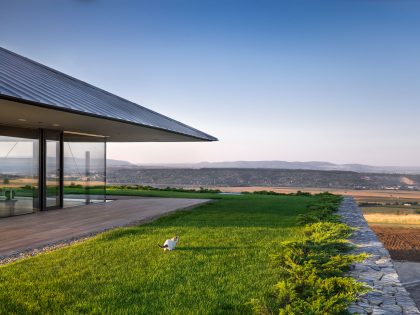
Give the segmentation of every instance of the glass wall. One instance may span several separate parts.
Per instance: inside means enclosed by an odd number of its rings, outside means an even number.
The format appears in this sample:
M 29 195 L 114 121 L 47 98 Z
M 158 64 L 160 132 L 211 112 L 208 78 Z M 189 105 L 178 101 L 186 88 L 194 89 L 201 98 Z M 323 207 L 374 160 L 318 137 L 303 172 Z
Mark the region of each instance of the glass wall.
M 39 149 L 38 130 L 18 129 L 0 126 L 0 217 L 4 217 L 29 213 L 31 213 L 38 209 L 38 175 Z
M 46 209 L 52 209 L 57 208 L 61 206 L 61 166 L 61 133 L 54 131 L 45 131 L 45 153 L 46 157 L 45 170 L 45 179 L 46 183 L 45 192 L 45 205 Z
M 105 191 L 106 145 L 104 137 L 97 137 L 65 132 L 64 135 L 64 207 L 68 207 L 92 203 L 105 201 Z
M 61 148 L 63 148 L 63 177 L 64 190 L 63 207 L 69 207 L 105 201 L 106 169 L 106 143 L 104 137 L 97 137 L 72 133 L 64 133 L 62 147 L 60 141 L 60 133 L 47 131 L 45 141 L 45 196 L 45 209 L 51 209 L 59 207 L 61 202 Z M 29 129 L 0 126 L 0 217 L 5 217 L 30 213 L 40 210 L 39 167 L 40 154 L 39 153 L 40 143 L 39 139 L 40 131 Z

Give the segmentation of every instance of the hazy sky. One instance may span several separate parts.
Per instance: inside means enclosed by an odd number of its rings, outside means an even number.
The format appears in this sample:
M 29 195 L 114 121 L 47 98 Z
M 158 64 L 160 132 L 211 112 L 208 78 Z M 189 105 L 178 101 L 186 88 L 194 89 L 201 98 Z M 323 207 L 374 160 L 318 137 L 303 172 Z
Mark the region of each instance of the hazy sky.
M 333 0 L 247 1 L 220 0 L 80 1 L 10 1 L 0 0 L 0 45 L 211 134 L 221 139 L 216 143 L 163 143 L 109 144 L 108 157 L 136 162 L 185 162 L 239 160 L 322 160 L 340 163 L 367 163 L 377 165 L 420 165 L 420 1 L 384 1 Z

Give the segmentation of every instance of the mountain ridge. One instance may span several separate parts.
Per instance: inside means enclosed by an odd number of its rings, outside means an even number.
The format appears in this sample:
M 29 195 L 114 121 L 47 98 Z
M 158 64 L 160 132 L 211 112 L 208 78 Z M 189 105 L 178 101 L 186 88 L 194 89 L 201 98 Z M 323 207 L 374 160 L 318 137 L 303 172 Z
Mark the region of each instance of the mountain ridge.
M 343 164 L 337 164 L 329 162 L 319 161 L 308 161 L 304 162 L 300 161 L 295 161 L 291 162 L 278 160 L 271 160 L 267 161 L 237 161 L 215 162 L 182 163 L 140 163 L 134 164 L 140 167 L 147 168 L 190 168 L 194 169 L 207 168 L 242 168 L 265 169 L 300 169 L 305 170 L 334 171 L 351 171 L 361 173 L 393 173 L 416 174 L 420 174 L 420 166 L 375 166 L 355 163 Z
M 322 161 L 290 161 L 273 160 L 251 161 L 233 161 L 211 162 L 183 163 L 134 163 L 123 160 L 107 159 L 107 167 L 114 168 L 121 168 L 166 169 L 206 169 L 210 168 L 235 169 L 272 169 L 295 170 L 335 171 L 347 171 L 361 173 L 407 174 L 409 175 L 420 174 L 420 166 L 376 166 L 354 163 L 350 164 L 338 164 Z M 15 157 L 13 158 L 0 158 L 1 163 L 0 172 L 21 172 L 28 169 L 32 164 L 32 160 L 24 157 Z M 83 158 L 76 158 L 76 163 L 80 166 L 84 165 Z M 67 157 L 71 163 L 72 165 L 74 160 Z

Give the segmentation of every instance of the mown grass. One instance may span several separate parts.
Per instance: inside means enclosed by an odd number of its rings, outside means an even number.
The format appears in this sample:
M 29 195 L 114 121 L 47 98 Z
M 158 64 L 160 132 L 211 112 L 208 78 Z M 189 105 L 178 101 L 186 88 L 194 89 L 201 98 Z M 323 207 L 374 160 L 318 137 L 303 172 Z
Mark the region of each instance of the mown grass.
M 124 196 L 130 196 L 153 197 L 160 197 L 183 198 L 187 198 L 220 199 L 224 196 L 223 195 L 212 193 L 183 192 L 178 192 L 159 190 L 145 190 L 123 189 L 117 188 L 107 187 L 106 192 L 107 195 Z M 65 193 L 72 194 L 86 194 L 86 190 L 77 188 L 65 188 Z M 89 194 L 103 194 L 103 189 L 97 189 L 93 188 L 89 190 Z
M 150 196 L 219 198 L 215 202 L 201 206 L 193 210 L 176 213 L 145 225 L 118 229 L 104 233 L 85 242 L 0 267 L 0 314 L 61 314 L 65 313 L 116 314 L 246 314 L 251 312 L 250 300 L 261 298 L 270 293 L 279 279 L 270 257 L 279 250 L 280 242 L 298 240 L 304 236 L 304 227 L 297 222 L 297 215 L 307 213 L 307 206 L 315 197 L 303 196 L 273 196 L 255 195 L 229 196 L 181 193 L 125 191 L 124 193 Z M 165 254 L 155 245 L 176 234 L 180 236 L 180 244 L 176 250 Z M 111 194 L 124 194 L 116 190 Z
M 267 315 L 277 313 L 281 315 L 330 315 L 349 314 L 347 310 L 350 304 L 356 300 L 360 295 L 369 291 L 368 287 L 347 276 L 351 264 L 365 260 L 367 255 L 363 254 L 355 255 L 347 253 L 353 248 L 347 240 L 352 233 L 352 229 L 339 221 L 339 217 L 335 213 L 340 203 L 341 197 L 326 193 L 314 195 L 314 202 L 308 205 L 309 213 L 299 215 L 298 222 L 305 226 L 305 236 L 298 240 L 282 242 L 280 251 L 274 257 L 279 274 L 279 281 L 276 285 L 275 290 L 266 300 L 253 299 L 252 302 L 256 315 Z

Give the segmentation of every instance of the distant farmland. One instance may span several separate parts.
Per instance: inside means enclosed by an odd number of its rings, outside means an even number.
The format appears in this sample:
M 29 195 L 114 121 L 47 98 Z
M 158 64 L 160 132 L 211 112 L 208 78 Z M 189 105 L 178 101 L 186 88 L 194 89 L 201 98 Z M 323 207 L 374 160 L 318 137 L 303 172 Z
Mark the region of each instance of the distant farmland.
M 324 188 L 355 189 L 359 190 L 370 189 L 384 190 L 382 189 L 416 190 L 420 185 L 420 175 L 385 174 L 371 173 L 361 173 L 345 171 L 290 170 L 276 169 L 242 169 L 234 168 L 230 169 L 224 168 L 180 169 L 150 169 L 138 167 L 112 167 L 108 169 L 107 178 L 109 184 L 132 184 L 158 186 L 199 187 L 212 187 L 216 186 L 223 187 L 248 187 L 252 186 L 271 187 L 297 187 L 306 188 L 317 187 Z

